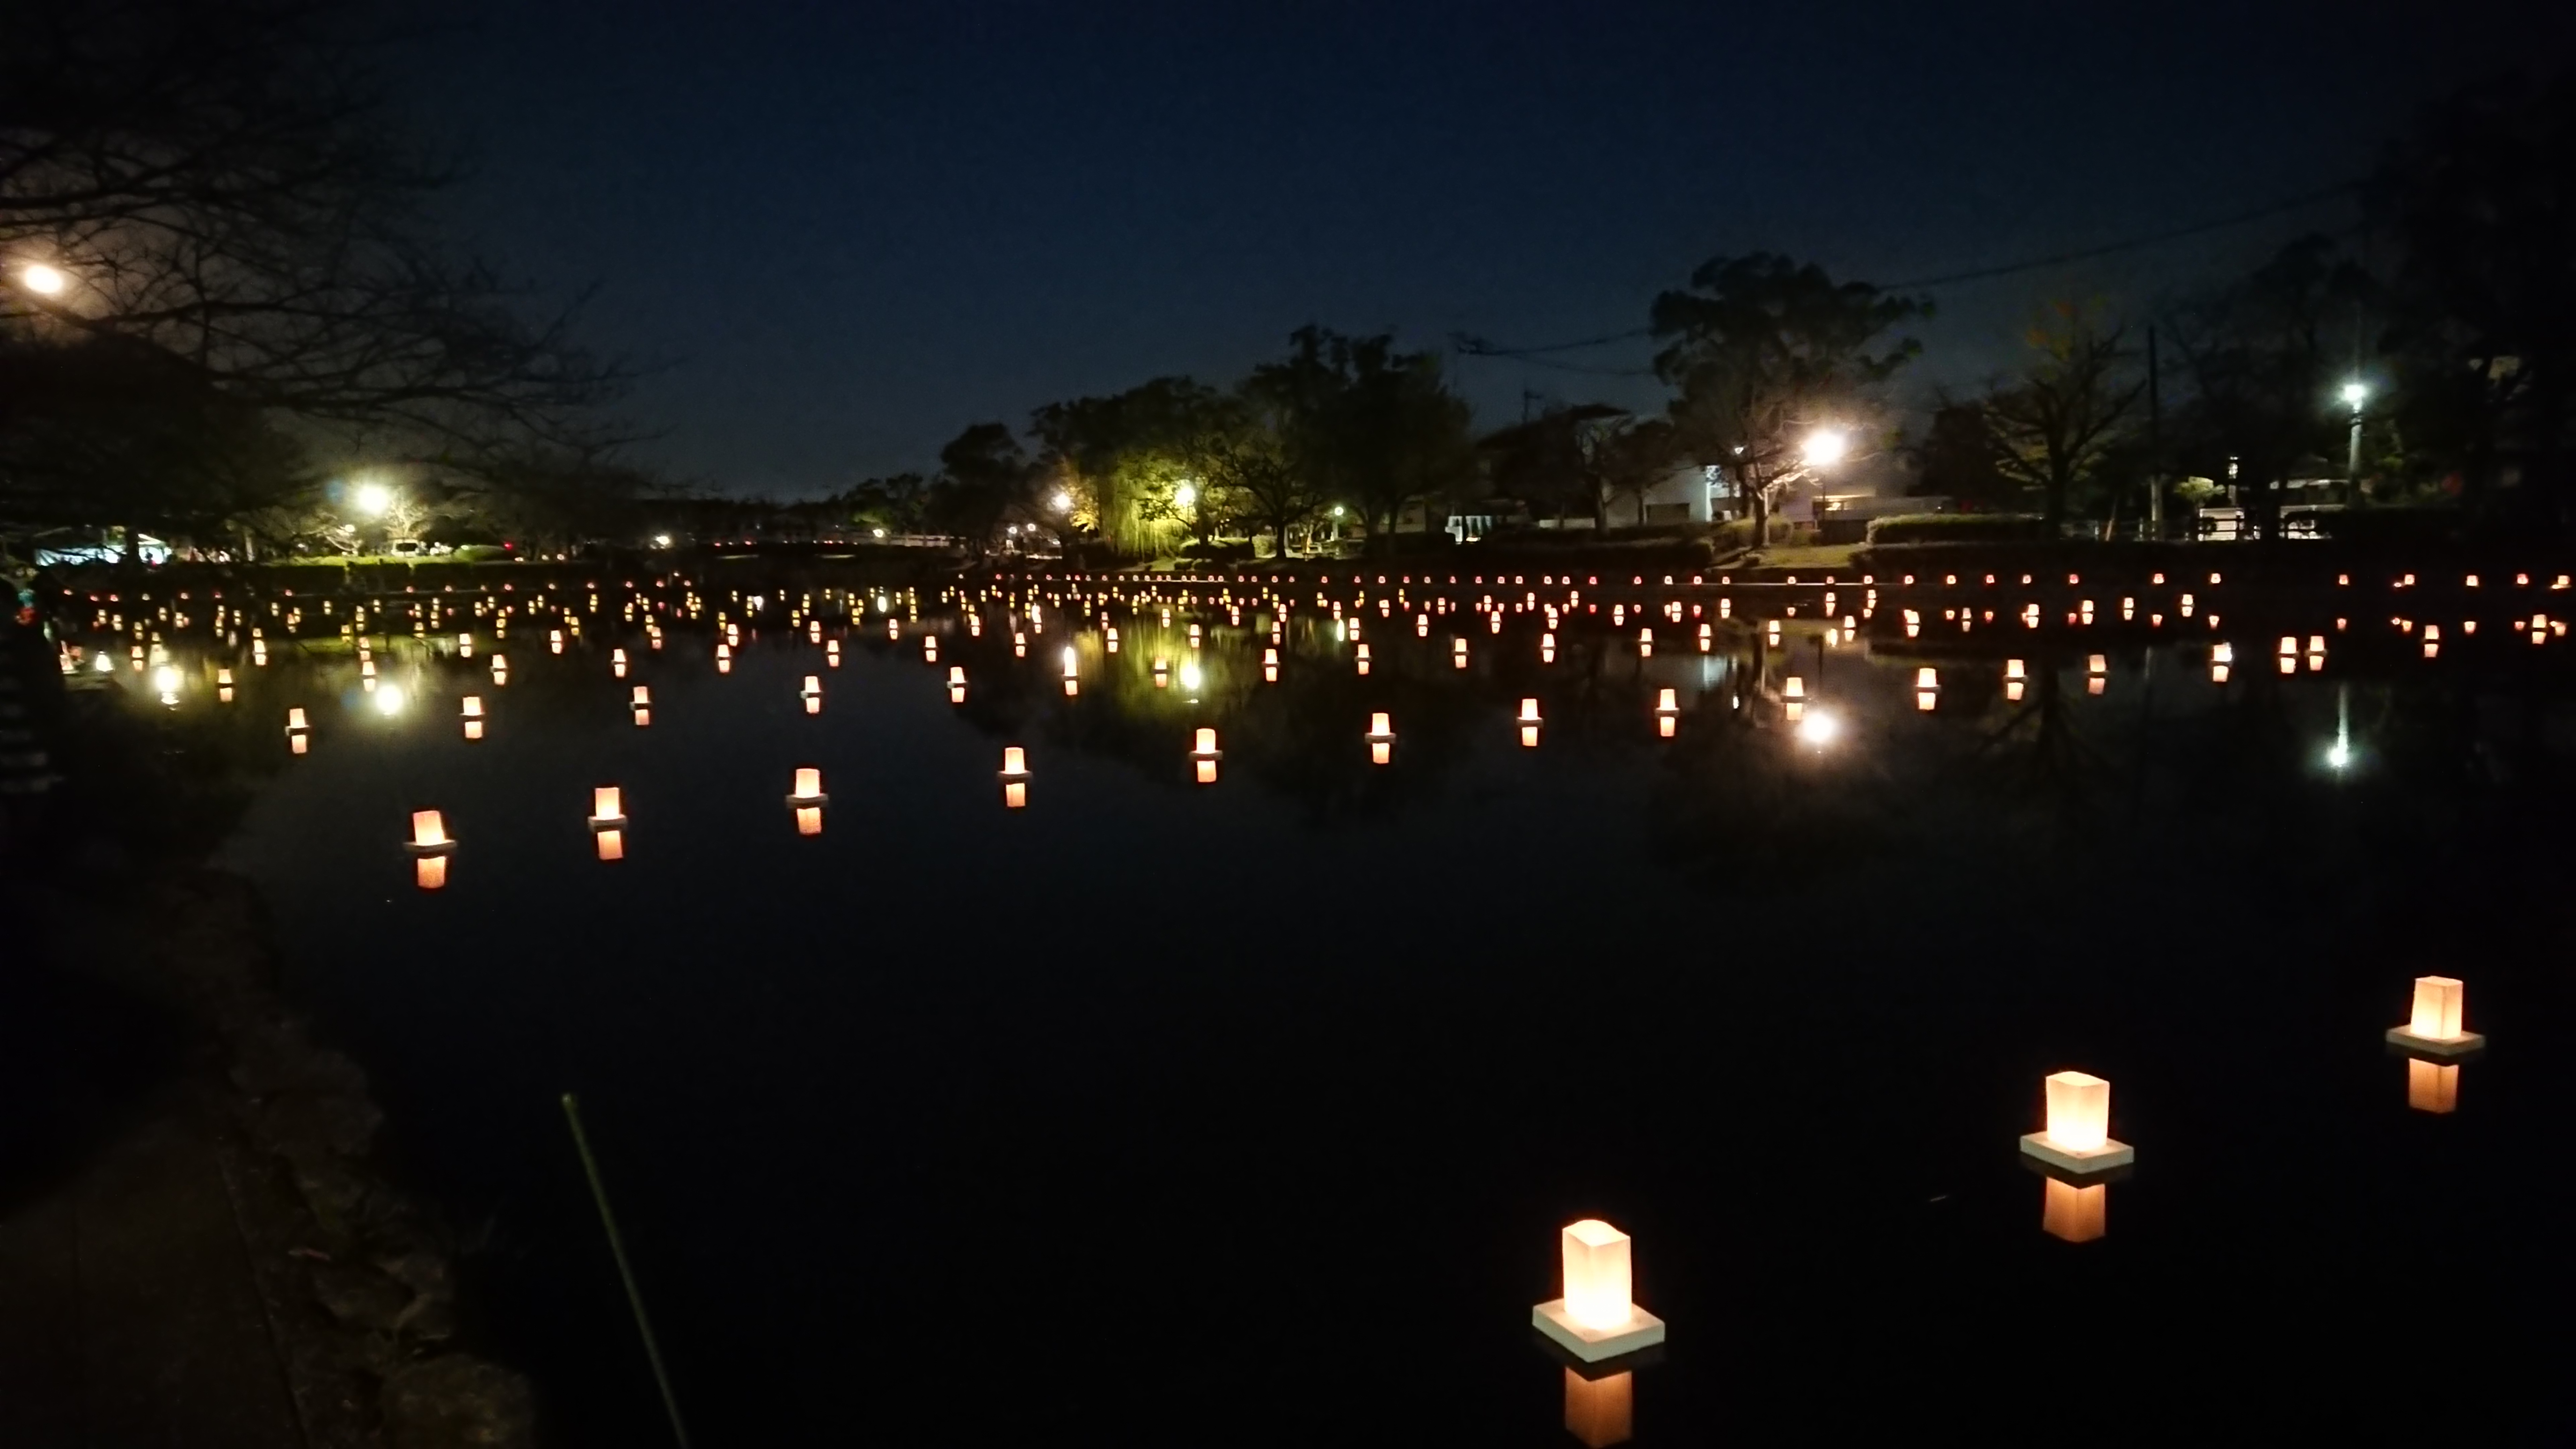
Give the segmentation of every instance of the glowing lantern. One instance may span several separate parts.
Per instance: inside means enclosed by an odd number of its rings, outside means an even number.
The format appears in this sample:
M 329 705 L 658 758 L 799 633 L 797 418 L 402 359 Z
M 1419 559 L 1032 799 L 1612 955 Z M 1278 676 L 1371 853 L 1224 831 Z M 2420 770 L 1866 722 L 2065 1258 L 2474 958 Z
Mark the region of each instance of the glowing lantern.
M 1651 657 L 1653 652 L 1653 635 L 1651 627 L 1644 627 L 1639 629 L 1638 642 L 1638 651 L 1639 657 Z
M 786 800 L 789 805 L 801 808 L 818 808 L 828 804 L 828 797 L 822 789 L 819 767 L 796 767 L 794 774 L 794 785 Z
M 2423 630 L 2423 657 L 2430 659 L 2438 656 L 2440 632 L 2438 625 L 2426 624 Z
M 2046 1130 L 2021 1137 L 2021 1151 L 2050 1165 L 2078 1175 L 2104 1171 L 2133 1162 L 2134 1149 L 2107 1136 L 2110 1085 L 2106 1080 L 2076 1071 L 2062 1071 L 2046 1078 Z
M 285 728 L 295 746 L 295 753 L 302 753 L 302 739 L 309 729 L 304 707 L 291 707 L 288 713 L 288 719 Z
M 1587 1219 L 1568 1225 L 1560 1235 L 1564 1293 L 1561 1298 L 1534 1306 L 1531 1322 L 1548 1338 L 1583 1362 L 1601 1362 L 1665 1341 L 1665 1323 L 1633 1303 L 1631 1237 L 1602 1220 Z
M 404 847 L 413 856 L 435 856 L 453 853 L 457 843 L 447 836 L 440 811 L 432 809 L 411 812 L 412 838 Z
M 1671 739 L 1675 736 L 1679 711 L 1676 690 L 1672 688 L 1664 688 L 1659 691 L 1658 701 L 1653 712 L 1657 720 L 1659 738 Z
M 962 704 L 965 698 L 966 688 L 966 676 L 962 666 L 951 666 L 947 682 L 948 691 L 952 704 Z
M 626 651 L 620 647 L 612 650 L 611 663 L 613 677 L 624 678 L 628 663 Z
M 1542 633 L 1540 650 L 1543 663 L 1553 663 L 1556 653 L 1556 640 L 1553 631 Z
M 899 639 L 899 622 L 890 616 L 886 621 L 886 629 L 887 637 L 890 641 Z
M 1518 720 L 1522 745 L 1526 748 L 1535 748 L 1539 741 L 1539 734 L 1542 721 L 1538 698 L 1526 696 L 1521 702 Z
M 2070 1243 L 2091 1242 L 2104 1236 L 2107 1230 L 2107 1183 L 2079 1185 L 2051 1177 L 2046 1179 L 2042 1226 L 2046 1233 Z
M 827 668 L 839 668 L 841 661 L 840 641 L 836 638 L 826 641 L 825 647 Z M 656 637 L 656 648 L 660 646 Z
M 1698 628 L 1697 639 L 1699 652 L 1706 653 L 1711 652 L 1713 645 L 1712 625 L 1704 621 Z
M 2415 980 L 2410 1021 L 2406 1026 L 2389 1029 L 2385 1039 L 2408 1050 L 2446 1057 L 2463 1055 L 2481 1048 L 2485 1042 L 2483 1035 L 2463 1029 L 2465 987 L 2459 979 L 2429 975 Z
M 1263 653 L 1263 673 L 1265 682 L 1272 683 L 1277 682 L 1279 670 L 1279 658 L 1278 649 L 1274 646 L 1265 646 Z
M 1006 808 L 1018 809 L 1025 807 L 1027 784 L 1030 773 L 1026 765 L 1023 747 L 1010 746 L 1005 748 L 1002 768 L 999 773 L 1003 782 Z
M 1190 753 L 1195 765 L 1196 782 L 1203 785 L 1215 783 L 1217 777 L 1217 765 L 1222 753 L 1218 750 L 1216 729 L 1210 727 L 1198 727 L 1195 731 L 1194 745 Z
M 621 807 L 621 790 L 615 786 L 594 787 L 594 809 L 588 820 L 589 827 L 595 831 L 618 829 L 627 823 Z
M 1568 1432 L 1587 1449 L 1604 1449 L 1627 1442 L 1633 1435 L 1634 1409 L 1634 1373 L 1621 1371 L 1594 1381 L 1568 1367 L 1563 1369 L 1565 1388 L 1564 1424 Z
M 1201 626 L 1194 622 L 1189 626 L 1188 637 L 1189 647 L 1193 650 L 1199 650 L 1202 646 Z
M 1356 671 L 1359 675 L 1366 676 L 1370 670 L 1371 659 L 1369 646 L 1365 643 L 1356 645 L 1355 652 Z
M 1364 737 L 1370 743 L 1372 763 L 1378 765 L 1389 764 L 1394 739 L 1389 712 L 1374 712 L 1371 717 L 1371 728 Z
M 484 738 L 484 706 L 480 696 L 465 696 L 462 701 L 461 709 L 463 737 L 471 742 Z
M 1919 667 L 1917 674 L 1916 686 L 1918 711 L 1929 712 L 1935 709 L 1937 702 L 1938 682 L 1937 669 L 1930 667 Z
M 1155 688 L 1166 688 L 1169 682 L 1169 667 L 1167 661 L 1158 658 L 1153 661 L 1151 674 Z
M 473 636 L 469 633 L 459 633 L 457 640 L 458 649 L 460 657 L 470 659 L 473 654 Z
M 1454 667 L 1462 670 L 1468 668 L 1468 647 L 1465 639 L 1461 638 L 1453 641 L 1453 659 Z

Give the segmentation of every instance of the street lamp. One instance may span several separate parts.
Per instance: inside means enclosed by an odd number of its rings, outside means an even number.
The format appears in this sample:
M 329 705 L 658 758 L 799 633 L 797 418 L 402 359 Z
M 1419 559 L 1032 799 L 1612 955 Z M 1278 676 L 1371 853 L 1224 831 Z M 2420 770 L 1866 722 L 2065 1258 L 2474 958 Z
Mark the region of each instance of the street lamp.
M 31 291 L 44 296 L 56 296 L 61 294 L 68 286 L 67 277 L 59 270 L 43 263 L 33 263 L 24 267 L 21 273 L 22 283 Z
M 1174 497 L 1175 506 L 1182 509 L 1187 509 L 1193 506 L 1197 499 L 1197 491 L 1193 483 L 1184 481 L 1177 487 Z
M 2361 501 L 2359 471 L 2364 403 L 2368 396 L 2368 388 L 2362 381 L 2356 380 L 2346 383 L 2341 390 L 2341 397 L 2351 410 L 2349 439 L 2346 506 L 2357 506 Z
M 1811 467 L 1824 467 L 1838 462 L 1845 456 L 1848 445 L 1847 433 L 1840 429 L 1827 427 L 1814 430 L 1805 441 L 1803 453 L 1805 463 Z
M 1052 498 L 1053 507 L 1059 512 L 1067 512 L 1072 506 L 1074 500 L 1068 491 L 1059 490 Z
M 359 511 L 370 517 L 382 516 L 392 505 L 393 498 L 390 490 L 381 484 L 368 483 L 357 486 L 354 493 L 354 503 Z

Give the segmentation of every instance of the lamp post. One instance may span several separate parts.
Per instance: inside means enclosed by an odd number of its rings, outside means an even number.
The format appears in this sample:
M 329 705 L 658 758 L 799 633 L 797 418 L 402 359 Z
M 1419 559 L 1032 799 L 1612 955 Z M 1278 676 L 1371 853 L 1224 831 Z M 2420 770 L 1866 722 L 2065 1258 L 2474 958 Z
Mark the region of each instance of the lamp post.
M 68 285 L 66 276 L 55 267 L 41 263 L 30 263 L 21 270 L 20 280 L 28 290 L 42 296 L 53 297 L 61 295 Z
M 2364 404 L 2368 396 L 2368 387 L 2358 380 L 2347 383 L 2341 390 L 2342 399 L 2349 405 L 2350 413 L 2347 489 L 2347 507 L 2360 507 L 2363 501 L 2359 474 Z

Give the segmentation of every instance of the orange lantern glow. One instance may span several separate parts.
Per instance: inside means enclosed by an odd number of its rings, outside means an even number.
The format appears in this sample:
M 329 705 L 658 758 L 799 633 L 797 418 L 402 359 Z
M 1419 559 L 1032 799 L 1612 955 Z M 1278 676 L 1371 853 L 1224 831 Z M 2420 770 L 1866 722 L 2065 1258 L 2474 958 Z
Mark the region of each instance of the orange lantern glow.
M 1657 720 L 1659 737 L 1667 739 L 1675 737 L 1679 712 L 1676 689 L 1663 687 L 1659 692 L 1658 701 L 1653 712 Z
M 1607 1449 L 1633 1438 L 1634 1403 L 1634 1373 L 1619 1372 L 1594 1381 L 1568 1368 L 1563 1369 L 1565 1388 L 1564 1424 L 1568 1432 L 1587 1449 Z
M 452 852 L 457 844 L 445 833 L 441 811 L 430 809 L 411 812 L 412 838 L 405 848 L 414 855 L 438 855 Z
M 2078 1244 L 2098 1240 L 2107 1232 L 2107 1183 L 2080 1185 L 2049 1177 L 2044 1184 L 2043 1231 L 2066 1242 Z
M 1455 668 L 1463 670 L 1468 667 L 1469 659 L 1467 642 L 1461 638 L 1453 641 L 1453 662 Z
M 1388 712 L 1373 712 L 1371 719 L 1371 728 L 1364 737 L 1370 743 L 1372 764 L 1385 765 L 1390 762 L 1392 745 L 1394 737 Z
M 2408 1074 L 2408 1105 L 2412 1109 L 2432 1114 L 2447 1114 L 2456 1111 L 2460 1065 L 2454 1062 L 2439 1062 L 2410 1057 L 2407 1062 Z
M 613 828 L 594 830 L 597 858 L 604 862 L 623 860 L 622 830 Z
M 625 674 L 628 662 L 624 648 L 620 647 L 612 650 L 611 660 L 613 677 L 623 678 Z
M 292 706 L 288 712 L 286 731 L 290 734 L 300 734 L 307 731 L 308 727 L 305 708 Z
M 1518 720 L 1521 745 L 1526 748 L 1533 748 L 1538 745 L 1542 721 L 1538 698 L 1526 696 L 1521 702 Z
M 1556 638 L 1552 630 L 1541 634 L 1541 657 L 1543 663 L 1553 663 L 1556 653 Z
M 1558 1345 L 1584 1362 L 1601 1362 L 1665 1341 L 1665 1323 L 1633 1304 L 1631 1240 L 1629 1235 L 1598 1219 L 1587 1219 L 1568 1225 L 1560 1234 L 1564 1296 L 1533 1307 L 1532 1324 Z
M 828 804 L 828 797 L 822 789 L 819 767 L 796 767 L 794 774 L 794 786 L 785 801 L 793 807 L 820 807 Z
M 1275 646 L 1264 647 L 1262 663 L 1265 683 L 1277 683 L 1279 668 L 1279 653 Z
M 1196 727 L 1194 745 L 1190 753 L 1194 763 L 1196 782 L 1203 785 L 1215 783 L 1217 777 L 1217 765 L 1222 756 L 1217 746 L 1217 731 L 1212 727 Z
M 2133 1162 L 2134 1149 L 2108 1137 L 2109 1082 L 2078 1071 L 2062 1071 L 2046 1078 L 2046 1129 L 2020 1138 L 2022 1152 L 2062 1170 L 2080 1175 L 2109 1170 Z
M 812 836 L 821 834 L 823 811 L 819 806 L 799 806 L 794 809 L 795 826 L 799 836 Z
M 1025 808 L 1029 774 L 1022 746 L 1010 746 L 1005 748 L 1003 765 L 1000 774 L 1004 787 L 1004 800 L 1007 809 Z
M 2415 980 L 2409 1024 L 2388 1030 L 2387 1040 L 2408 1050 L 2446 1057 L 2465 1055 L 2484 1046 L 2484 1036 L 2464 1029 L 2465 986 L 2459 979 L 2429 975 Z
M 480 696 L 465 696 L 462 701 L 462 725 L 464 738 L 470 741 L 483 739 L 484 735 L 484 706 Z
M 414 860 L 416 883 L 420 890 L 441 890 L 446 883 L 448 858 L 444 854 L 420 856 Z
M 615 786 L 594 787 L 594 809 L 588 820 L 589 827 L 595 831 L 622 828 L 627 822 L 622 812 L 620 788 Z

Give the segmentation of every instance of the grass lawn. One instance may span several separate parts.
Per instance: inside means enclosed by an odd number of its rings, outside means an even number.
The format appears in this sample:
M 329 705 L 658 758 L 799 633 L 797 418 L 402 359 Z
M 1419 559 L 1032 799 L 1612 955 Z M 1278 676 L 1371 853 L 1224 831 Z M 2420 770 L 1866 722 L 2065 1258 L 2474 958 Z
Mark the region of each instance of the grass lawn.
M 1861 544 L 1839 544 L 1835 545 L 1775 546 L 1760 550 L 1760 565 L 1766 567 L 1843 568 L 1853 566 L 1853 555 Z

